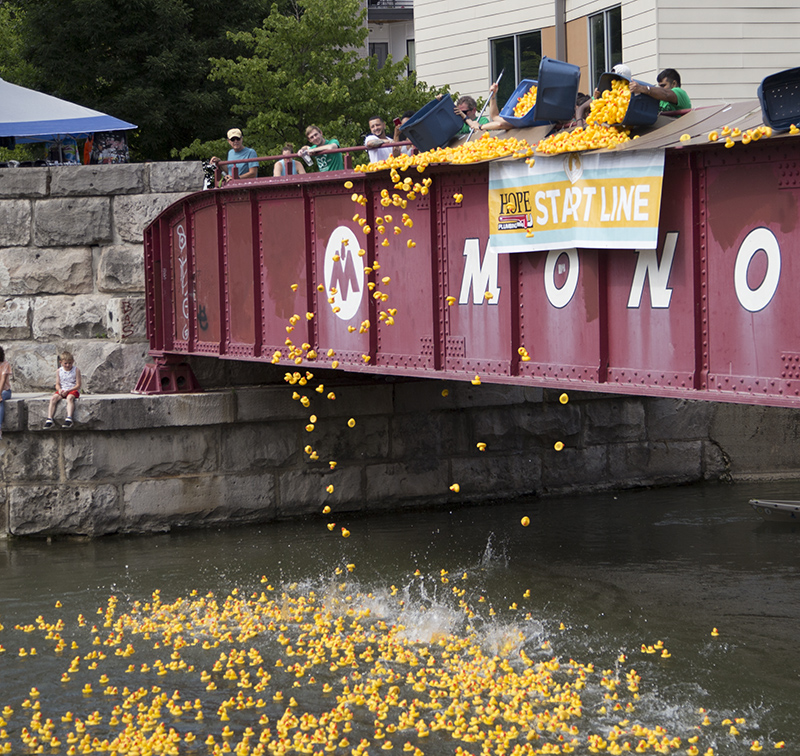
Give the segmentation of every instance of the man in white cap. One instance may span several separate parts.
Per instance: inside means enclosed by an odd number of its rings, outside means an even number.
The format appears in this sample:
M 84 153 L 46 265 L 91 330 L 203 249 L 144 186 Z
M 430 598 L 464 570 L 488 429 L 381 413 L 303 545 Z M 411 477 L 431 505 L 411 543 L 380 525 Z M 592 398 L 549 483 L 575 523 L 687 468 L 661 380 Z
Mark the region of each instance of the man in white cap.
M 227 138 L 231 148 L 228 153 L 227 160 L 229 161 L 236 160 L 237 162 L 227 167 L 228 173 L 223 172 L 222 181 L 225 182 L 233 178 L 233 168 L 236 167 L 236 174 L 239 179 L 256 178 L 258 173 L 258 162 L 239 162 L 240 158 L 245 160 L 257 158 L 257 152 L 252 148 L 244 147 L 242 139 L 242 131 L 236 127 L 227 131 Z M 210 159 L 210 163 L 215 166 L 221 160 L 215 156 Z
M 621 63 L 616 65 L 612 68 L 612 72 L 629 80 L 632 78 L 631 69 L 626 65 Z

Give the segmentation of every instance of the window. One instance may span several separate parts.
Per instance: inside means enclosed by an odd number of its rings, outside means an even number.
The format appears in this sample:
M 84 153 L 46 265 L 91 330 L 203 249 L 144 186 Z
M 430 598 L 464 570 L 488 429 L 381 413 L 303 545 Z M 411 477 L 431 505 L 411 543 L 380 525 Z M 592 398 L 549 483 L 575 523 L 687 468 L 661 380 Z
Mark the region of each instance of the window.
M 369 43 L 369 56 L 376 56 L 378 68 L 382 68 L 385 64 L 389 54 L 389 42 L 378 42 L 372 43 Z
M 622 54 L 622 40 L 621 7 L 617 6 L 588 17 L 589 27 L 590 69 L 591 90 L 597 83 L 599 78 L 603 73 L 611 70 L 615 64 L 623 63 Z
M 410 76 L 414 73 L 416 69 L 415 46 L 415 39 L 408 39 L 406 43 L 406 54 L 408 58 L 408 75 Z
M 491 50 L 491 63 L 492 81 L 496 81 L 501 72 L 504 71 L 498 93 L 498 104 L 501 108 L 511 95 L 520 81 L 524 79 L 537 79 L 539 67 L 541 60 L 541 31 L 534 31 L 490 40 Z

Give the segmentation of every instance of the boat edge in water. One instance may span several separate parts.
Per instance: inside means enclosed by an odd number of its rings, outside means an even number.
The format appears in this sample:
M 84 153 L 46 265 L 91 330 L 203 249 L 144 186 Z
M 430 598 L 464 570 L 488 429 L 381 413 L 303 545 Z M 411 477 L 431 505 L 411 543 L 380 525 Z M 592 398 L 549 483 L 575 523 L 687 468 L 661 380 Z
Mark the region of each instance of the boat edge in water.
M 750 499 L 749 503 L 762 518 L 768 521 L 776 522 L 800 522 L 800 500 L 796 501 L 789 501 L 758 499 Z

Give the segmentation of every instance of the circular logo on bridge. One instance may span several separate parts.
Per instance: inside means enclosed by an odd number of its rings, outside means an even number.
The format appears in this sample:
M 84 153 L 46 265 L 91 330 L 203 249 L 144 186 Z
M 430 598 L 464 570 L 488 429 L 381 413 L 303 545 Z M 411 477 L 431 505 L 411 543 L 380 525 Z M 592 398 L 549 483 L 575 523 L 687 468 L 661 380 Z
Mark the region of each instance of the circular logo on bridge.
M 348 226 L 338 226 L 329 237 L 325 253 L 324 272 L 326 294 L 328 298 L 333 297 L 332 307 L 339 318 L 346 321 L 351 319 L 358 313 L 362 300 L 365 286 L 363 258 L 358 255 L 360 244 L 354 232 Z

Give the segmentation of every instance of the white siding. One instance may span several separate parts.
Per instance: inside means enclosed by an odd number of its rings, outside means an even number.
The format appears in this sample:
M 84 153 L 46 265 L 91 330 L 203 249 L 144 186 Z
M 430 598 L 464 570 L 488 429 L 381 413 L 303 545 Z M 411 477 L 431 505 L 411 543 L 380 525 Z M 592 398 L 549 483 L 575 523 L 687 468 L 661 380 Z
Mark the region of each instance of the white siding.
M 535 31 L 554 24 L 552 0 L 496 0 L 492 2 L 477 2 L 473 0 L 416 0 L 415 5 L 415 35 L 417 51 L 417 70 L 419 79 L 435 86 L 450 84 L 453 91 L 476 96 L 486 96 L 489 84 L 489 39 L 514 33 Z
M 793 0 L 687 0 L 566 0 L 566 21 L 579 23 L 589 15 L 622 4 L 623 59 L 637 78 L 654 83 L 658 72 L 667 67 L 677 68 L 695 106 L 723 100 L 734 101 L 755 99 L 758 84 L 769 74 L 799 65 L 800 2 Z M 489 83 L 489 39 L 554 26 L 554 0 L 415 0 L 415 28 L 418 78 L 433 85 L 449 84 L 458 92 L 484 95 Z
M 800 35 L 800 8 L 794 0 L 770 0 L 764 4 L 744 0 L 659 0 L 658 21 L 659 53 L 657 66 L 652 69 L 653 76 L 664 67 L 674 67 L 681 73 L 682 81 L 695 106 L 723 100 L 731 102 L 756 99 L 758 86 L 764 77 L 800 63 L 797 40 Z
M 636 78 L 647 80 L 646 72 L 656 67 L 658 54 L 656 0 L 634 0 L 623 4 L 622 13 L 623 45 L 623 61 L 630 67 L 633 74 Z
M 567 22 L 586 16 L 595 14 L 605 10 L 623 4 L 618 0 L 567 0 L 566 7 L 566 18 Z

